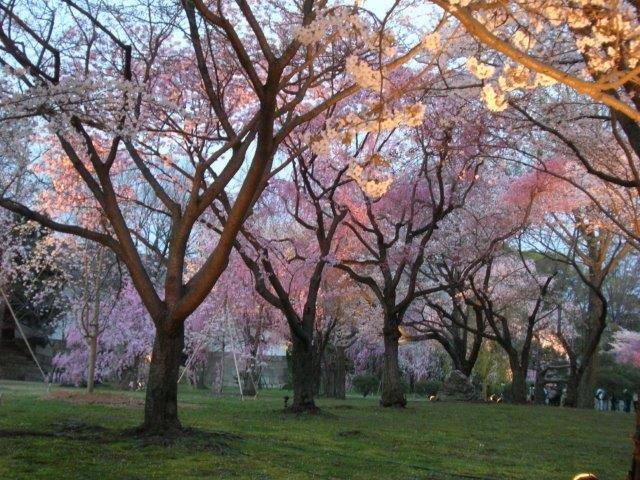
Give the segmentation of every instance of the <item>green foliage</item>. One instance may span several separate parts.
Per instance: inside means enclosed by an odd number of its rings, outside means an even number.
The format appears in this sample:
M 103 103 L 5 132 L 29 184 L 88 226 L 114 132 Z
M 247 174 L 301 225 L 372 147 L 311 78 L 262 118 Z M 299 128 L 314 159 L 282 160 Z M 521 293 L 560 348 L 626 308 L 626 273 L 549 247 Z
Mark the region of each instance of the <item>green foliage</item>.
M 414 388 L 414 393 L 420 396 L 427 397 L 432 395 L 436 395 L 443 385 L 443 382 L 438 380 L 421 380 L 416 382 Z
M 503 349 L 493 342 L 484 341 L 472 374 L 472 378 L 474 382 L 479 382 L 483 387 L 483 397 L 485 398 L 492 394 L 497 393 L 497 390 L 502 388 L 501 385 L 509 381 L 509 368 L 508 359 Z
M 376 376 L 368 374 L 362 374 L 354 377 L 352 381 L 355 391 L 362 395 L 364 397 L 376 392 L 378 388 L 379 382 L 378 378 Z
M 408 381 L 405 377 L 401 377 L 400 382 L 401 387 L 402 391 L 404 394 L 408 394 L 411 393 L 411 386 Z
M 605 354 L 600 357 L 600 365 L 596 382 L 596 386 L 604 388 L 607 392 L 615 394 L 618 399 L 622 399 L 622 394 L 625 389 L 632 392 L 640 391 L 640 369 L 632 365 L 626 364 L 620 364 L 616 362 L 611 355 Z

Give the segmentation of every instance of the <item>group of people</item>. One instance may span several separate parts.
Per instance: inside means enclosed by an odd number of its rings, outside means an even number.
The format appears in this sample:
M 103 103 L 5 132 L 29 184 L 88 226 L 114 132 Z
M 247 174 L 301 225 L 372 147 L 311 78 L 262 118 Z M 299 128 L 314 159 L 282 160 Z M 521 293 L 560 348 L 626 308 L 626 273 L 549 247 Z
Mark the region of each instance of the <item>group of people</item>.
M 566 388 L 562 388 L 562 385 L 550 383 L 545 385 L 542 389 L 541 397 L 545 405 L 560 406 L 564 404 L 564 399 L 566 392 Z M 527 401 L 531 404 L 536 403 L 536 388 L 531 384 L 527 397 Z
M 638 399 L 638 395 L 633 393 L 627 389 L 624 389 L 620 399 L 613 391 L 610 395 L 604 388 L 598 388 L 595 393 L 596 410 L 601 411 L 618 411 L 631 412 L 632 407 Z
M 618 411 L 631 412 L 635 410 L 634 404 L 638 399 L 638 394 L 633 392 L 628 389 L 624 389 L 621 395 L 616 395 L 615 392 L 610 393 L 603 388 L 597 388 L 594 396 L 595 404 L 595 409 L 599 411 Z M 544 400 L 544 405 L 556 406 L 560 406 L 564 405 L 566 394 L 566 388 L 559 384 L 548 384 L 543 388 Z M 529 399 L 530 403 L 534 403 L 534 388 L 532 385 L 529 392 Z

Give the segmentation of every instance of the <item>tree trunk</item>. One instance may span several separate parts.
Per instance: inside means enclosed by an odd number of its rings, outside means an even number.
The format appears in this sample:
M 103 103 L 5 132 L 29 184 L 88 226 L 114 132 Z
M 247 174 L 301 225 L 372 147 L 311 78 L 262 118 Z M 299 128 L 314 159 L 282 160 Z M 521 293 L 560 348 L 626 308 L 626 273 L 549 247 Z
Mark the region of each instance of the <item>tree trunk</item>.
M 577 372 L 571 371 L 567 380 L 566 391 L 566 395 L 565 399 L 564 406 L 570 408 L 575 408 L 578 406 L 579 390 L 579 386 L 580 380 Z M 593 399 L 592 402 L 593 405 Z
M 334 394 L 334 398 L 339 399 L 346 399 L 346 356 L 345 347 L 339 346 L 336 349 L 336 362 L 335 369 L 336 367 L 335 375 L 334 388 L 335 386 Z
M 315 404 L 314 399 L 314 392 L 316 384 L 315 377 L 315 366 L 314 361 L 313 348 L 295 336 L 293 336 L 291 359 L 292 369 L 292 379 L 294 394 L 293 403 L 291 409 L 294 412 L 316 412 L 318 409 Z
M 342 399 L 346 399 L 346 358 L 345 347 L 338 346 L 325 349 L 322 373 L 322 392 L 325 397 L 329 398 Z
M 594 354 L 586 367 L 582 376 L 579 380 L 576 406 L 579 408 L 590 409 L 594 409 L 594 396 L 596 388 L 596 380 L 598 365 L 598 361 L 597 354 Z
M 328 346 L 325 350 L 323 357 L 321 373 L 321 383 L 322 385 L 321 392 L 324 397 L 330 398 L 334 397 L 335 391 L 335 350 L 333 346 Z
M 389 327 L 385 326 L 384 337 L 384 358 L 382 382 L 382 396 L 380 402 L 381 406 L 386 407 L 397 407 L 402 408 L 406 406 L 407 401 L 402 388 L 398 354 L 398 341 L 400 337 L 400 332 L 396 326 Z
M 197 365 L 191 367 L 193 372 L 193 383 L 197 389 L 206 389 L 205 376 L 205 365 Z
M 225 340 L 223 335 L 221 348 L 220 363 L 219 362 L 220 367 L 219 368 L 217 381 L 220 383 L 213 382 L 215 383 L 212 386 L 212 393 L 220 395 L 223 393 L 224 385 L 224 377 L 225 369 L 224 371 L 225 365 L 224 367 L 225 361 Z
M 15 338 L 15 326 L 13 318 L 7 314 L 7 308 L 4 301 L 0 298 L 0 340 L 7 342 L 12 342 Z
M 539 405 L 545 405 L 544 390 L 544 386 L 543 379 L 538 376 L 534 385 L 534 404 Z
M 97 337 L 91 336 L 89 339 L 89 355 L 88 359 L 87 380 L 87 393 L 91 394 L 94 390 L 95 380 L 95 370 L 97 358 Z
M 577 379 L 578 383 L 577 399 L 576 404 L 577 408 L 594 409 L 594 395 L 596 387 L 596 381 L 598 366 L 598 348 L 596 347 L 591 354 L 588 354 L 590 346 L 599 344 L 605 325 L 605 321 L 602 317 L 606 312 L 606 307 L 602 300 L 591 287 L 589 293 L 588 315 L 586 327 L 581 347 L 581 351 L 578 356 L 581 360 L 583 367 L 582 375 Z M 590 283 L 601 288 L 604 280 L 604 275 L 601 269 L 601 265 L 593 265 L 590 269 Z M 597 258 L 597 251 L 591 254 L 591 258 Z
M 313 373 L 312 373 L 314 385 L 314 397 L 320 396 L 321 392 L 321 385 L 323 373 L 323 358 L 326 354 L 323 352 L 319 352 L 316 350 L 313 356 Z
M 469 362 L 463 362 L 459 370 L 460 371 L 467 377 L 470 379 L 473 371 L 474 364 Z
M 527 385 L 526 381 L 527 371 L 527 367 L 523 368 L 519 365 L 515 365 L 511 364 L 512 375 L 511 398 L 511 403 L 520 404 L 527 404 Z
M 254 373 L 255 369 L 254 360 L 251 360 L 241 376 L 242 376 L 242 391 L 243 395 L 248 396 L 256 396 L 257 393 L 255 383 L 254 377 Z
M 179 370 L 184 346 L 184 327 L 181 323 L 175 332 L 167 332 L 161 329 L 157 329 L 150 366 L 145 405 L 145 417 L 143 427 L 145 433 L 162 435 L 182 428 L 178 418 L 177 403 L 177 398 Z

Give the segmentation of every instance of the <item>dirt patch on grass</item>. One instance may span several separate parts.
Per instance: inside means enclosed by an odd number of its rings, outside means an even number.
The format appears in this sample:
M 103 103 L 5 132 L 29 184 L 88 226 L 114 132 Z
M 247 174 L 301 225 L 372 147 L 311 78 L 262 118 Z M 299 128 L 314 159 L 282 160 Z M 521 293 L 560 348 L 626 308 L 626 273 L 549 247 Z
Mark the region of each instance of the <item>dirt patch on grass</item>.
M 89 394 L 85 392 L 62 391 L 59 391 L 48 394 L 43 398 L 47 400 L 62 400 L 77 404 L 98 405 L 123 406 L 140 406 L 144 405 L 144 399 L 121 394 L 103 393 L 97 393 Z

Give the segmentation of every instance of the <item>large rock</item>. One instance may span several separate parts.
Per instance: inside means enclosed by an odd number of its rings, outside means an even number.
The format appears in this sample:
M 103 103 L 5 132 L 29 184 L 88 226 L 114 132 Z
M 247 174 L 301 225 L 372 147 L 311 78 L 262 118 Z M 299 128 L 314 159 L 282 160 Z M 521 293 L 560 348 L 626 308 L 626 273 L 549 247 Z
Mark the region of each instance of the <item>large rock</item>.
M 438 394 L 438 398 L 442 401 L 465 401 L 469 402 L 474 401 L 479 401 L 480 397 L 473 385 L 470 379 L 458 370 L 453 370 L 447 377 L 444 382 L 442 389 Z

